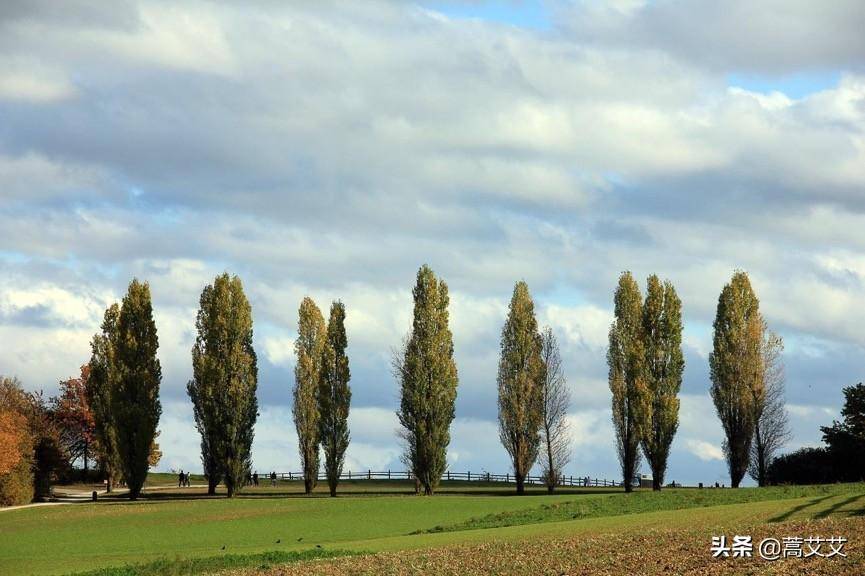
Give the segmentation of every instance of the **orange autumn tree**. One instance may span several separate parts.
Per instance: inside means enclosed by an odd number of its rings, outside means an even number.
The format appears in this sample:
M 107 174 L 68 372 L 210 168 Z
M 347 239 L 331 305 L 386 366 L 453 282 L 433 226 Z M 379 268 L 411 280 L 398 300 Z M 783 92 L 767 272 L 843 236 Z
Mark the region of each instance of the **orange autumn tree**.
M 59 382 L 60 395 L 52 400 L 52 406 L 55 418 L 60 430 L 60 441 L 65 453 L 68 457 L 70 465 L 81 458 L 85 474 L 89 468 L 89 463 L 96 459 L 97 451 L 95 436 L 95 419 L 88 400 L 86 389 L 90 371 L 90 366 L 86 364 L 80 367 L 80 376 Z
M 0 410 L 0 476 L 7 474 L 14 469 L 24 457 L 23 450 L 26 446 L 27 422 L 23 416 L 11 410 Z

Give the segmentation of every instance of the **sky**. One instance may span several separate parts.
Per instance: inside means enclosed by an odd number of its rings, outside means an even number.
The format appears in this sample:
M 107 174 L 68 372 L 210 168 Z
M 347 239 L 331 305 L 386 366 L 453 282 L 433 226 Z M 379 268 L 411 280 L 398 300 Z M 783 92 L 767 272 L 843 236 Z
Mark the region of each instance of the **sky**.
M 240 275 L 253 307 L 261 408 L 253 450 L 253 468 L 288 472 L 300 469 L 291 411 L 297 308 L 307 294 L 325 311 L 334 298 L 346 303 L 353 396 L 347 469 L 402 469 L 395 414 L 399 392 L 390 370 L 390 355 L 410 328 L 412 287 L 418 267 L 427 262 L 451 287 L 451 326 L 460 381 L 448 457 L 451 470 L 504 472 L 510 467 L 496 430 L 496 378 L 500 332 L 515 281 L 528 281 L 540 321 L 558 335 L 571 395 L 572 458 L 565 473 L 611 479 L 620 476 L 611 423 L 605 351 L 616 278 L 628 269 L 642 282 L 653 273 L 674 283 L 683 302 L 685 366 L 679 426 L 666 479 L 689 483 L 729 482 L 721 449 L 722 432 L 709 395 L 708 360 L 717 295 L 736 269 L 748 271 L 770 328 L 783 337 L 791 439 L 785 450 L 820 444 L 819 427 L 838 417 L 843 387 L 863 380 L 865 305 L 865 4 L 858 1 L 820 3 L 791 0 L 556 2 L 223 2 L 124 0 L 113 2 L 4 1 L 0 7 L 0 371 L 50 395 L 90 357 L 89 343 L 107 305 L 120 299 L 133 276 L 151 283 L 163 367 L 160 469 L 200 470 L 199 443 L 184 385 L 190 378 L 195 313 L 202 288 L 225 270 Z

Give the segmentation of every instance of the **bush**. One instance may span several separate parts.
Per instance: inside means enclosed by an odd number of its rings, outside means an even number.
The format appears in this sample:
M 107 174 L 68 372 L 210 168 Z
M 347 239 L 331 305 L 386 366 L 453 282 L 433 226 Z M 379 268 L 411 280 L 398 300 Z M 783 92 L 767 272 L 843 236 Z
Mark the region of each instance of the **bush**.
M 0 506 L 8 506 L 26 504 L 30 502 L 33 498 L 34 493 L 33 486 L 33 476 L 31 468 L 32 463 L 30 458 L 24 457 L 9 472 L 0 476 Z
M 771 484 L 821 484 L 832 483 L 840 481 L 836 472 L 837 468 L 833 464 L 834 459 L 829 451 L 824 448 L 803 448 L 797 451 L 775 458 L 769 466 L 767 475 Z

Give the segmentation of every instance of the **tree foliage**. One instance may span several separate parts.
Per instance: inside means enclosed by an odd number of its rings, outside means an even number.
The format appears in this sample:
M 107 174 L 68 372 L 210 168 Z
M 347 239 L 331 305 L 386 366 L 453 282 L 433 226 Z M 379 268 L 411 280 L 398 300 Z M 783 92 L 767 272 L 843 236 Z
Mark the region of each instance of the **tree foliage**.
M 681 346 L 682 323 L 681 312 L 681 303 L 672 284 L 668 280 L 662 284 L 657 276 L 653 275 L 648 278 L 642 321 L 642 337 L 645 354 L 645 380 L 649 397 L 642 440 L 643 451 L 651 467 L 654 490 L 660 490 L 663 485 L 671 445 L 678 427 L 679 400 L 678 395 L 681 386 L 684 362 Z
M 571 452 L 570 437 L 567 415 L 570 405 L 570 394 L 564 374 L 557 340 L 551 328 L 547 326 L 541 334 L 541 359 L 544 369 L 544 376 L 542 388 L 542 414 L 541 443 L 544 449 L 544 458 L 542 458 L 542 476 L 549 492 L 553 492 L 556 485 L 560 483 L 563 476 L 563 470 L 569 461 Z
M 524 493 L 524 480 L 536 460 L 540 447 L 540 433 L 543 423 L 545 367 L 542 356 L 542 342 L 534 312 L 534 305 L 526 282 L 516 282 L 509 308 L 509 312 L 501 333 L 500 356 L 497 381 L 498 393 L 498 415 L 500 440 L 511 458 L 518 494 Z
M 28 420 L 31 400 L 16 378 L 0 377 L 0 506 L 24 504 L 32 500 L 34 493 L 34 486 L 32 469 L 34 462 L 34 444 Z
M 449 427 L 454 417 L 458 380 L 457 368 L 453 358 L 453 340 L 449 325 L 449 297 L 446 283 L 438 279 L 430 268 L 424 264 L 418 272 L 416 284 L 413 290 L 414 304 L 412 329 L 402 351 L 402 356 L 394 361 L 395 373 L 400 382 L 400 408 L 397 415 L 403 428 L 402 435 L 406 450 L 404 458 L 425 494 L 433 494 L 447 466 L 446 456 L 450 438 Z
M 80 375 L 76 378 L 70 378 L 59 383 L 59 396 L 52 398 L 51 402 L 55 420 L 60 430 L 60 439 L 61 447 L 68 460 L 70 466 L 76 461 L 81 460 L 85 473 L 87 472 L 96 452 L 96 442 L 95 419 L 88 400 L 87 387 L 90 371 L 90 366 L 86 364 L 80 367 Z
M 109 394 L 111 416 L 119 461 L 123 477 L 129 489 L 129 497 L 134 500 L 139 496 L 148 471 L 150 456 L 161 412 L 159 397 L 159 388 L 161 380 L 161 366 L 157 357 L 158 341 L 155 323 L 153 317 L 149 284 L 133 279 L 123 300 L 117 320 L 117 337 L 113 367 L 117 372 L 117 377 L 108 379 L 117 387 Z
M 193 377 L 187 385 L 187 392 L 193 404 L 196 426 L 201 436 L 202 463 L 208 479 L 209 493 L 213 494 L 220 480 L 224 480 L 230 498 L 243 487 L 251 466 L 251 450 L 258 411 L 257 397 L 257 359 L 253 346 L 253 323 L 251 307 L 238 277 L 225 273 L 216 277 L 213 283 L 202 289 L 196 321 L 197 335 L 192 351 Z
M 845 400 L 841 413 L 842 421 L 834 421 L 831 426 L 821 428 L 823 435 L 823 440 L 827 445 L 827 449 L 833 460 L 837 481 L 858 481 L 865 480 L 865 384 L 860 383 L 856 385 L 843 388 Z
M 768 469 L 780 449 L 791 437 L 785 403 L 783 353 L 783 340 L 771 331 L 766 331 L 763 337 L 762 349 L 763 375 L 763 386 L 760 395 L 754 399 L 754 418 L 755 424 L 748 473 L 761 487 L 768 484 Z
M 117 386 L 119 371 L 116 352 L 119 338 L 118 325 L 120 307 L 115 302 L 105 312 L 100 334 L 96 334 L 91 341 L 92 356 L 89 365 L 89 375 L 85 383 L 86 397 L 94 418 L 94 431 L 98 448 L 98 459 L 107 479 L 106 489 L 110 493 L 121 472 L 113 411 L 111 407 L 111 398 Z
M 341 302 L 332 302 L 326 333 L 326 341 L 323 352 L 320 385 L 318 398 L 320 418 L 319 422 L 321 442 L 325 453 L 325 469 L 331 496 L 335 496 L 344 462 L 345 454 L 350 438 L 348 426 L 348 418 L 351 400 L 349 359 L 346 354 L 347 338 L 344 324 L 345 318 L 345 305 Z
M 746 273 L 737 271 L 723 289 L 719 298 L 714 324 L 713 351 L 710 356 L 711 394 L 725 434 L 724 450 L 733 487 L 738 487 L 748 467 L 751 447 L 755 426 L 755 400 L 764 396 L 763 337 L 765 326 L 759 310 L 759 303 Z
M 646 357 L 642 334 L 643 327 L 642 298 L 639 287 L 630 272 L 624 272 L 620 277 L 614 298 L 614 319 L 609 332 L 609 345 L 607 355 L 609 384 L 612 395 L 612 418 L 617 440 L 617 450 L 626 492 L 632 491 L 632 482 L 639 468 L 640 460 L 639 445 L 647 426 L 647 417 L 651 407 L 651 397 L 645 374 Z
M 295 343 L 296 363 L 293 414 L 298 440 L 306 493 L 310 494 L 316 485 L 319 471 L 320 416 L 318 398 L 322 369 L 322 361 L 327 338 L 325 323 L 319 308 L 311 298 L 305 296 L 299 308 L 298 337 Z

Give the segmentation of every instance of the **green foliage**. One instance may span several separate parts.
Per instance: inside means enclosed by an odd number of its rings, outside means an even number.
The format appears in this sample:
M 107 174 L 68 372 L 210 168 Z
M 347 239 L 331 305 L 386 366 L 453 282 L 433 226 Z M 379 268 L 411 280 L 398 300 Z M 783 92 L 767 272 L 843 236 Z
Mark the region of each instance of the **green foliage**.
M 402 425 L 406 451 L 405 459 L 426 494 L 433 494 L 447 466 L 446 456 L 450 438 L 449 428 L 454 416 L 458 382 L 457 368 L 453 358 L 453 340 L 449 325 L 449 297 L 446 283 L 439 280 L 428 266 L 423 265 L 418 272 L 416 284 L 413 290 L 414 306 L 412 329 L 401 356 L 395 359 L 395 372 L 400 381 L 400 408 L 397 414 Z
M 102 332 L 94 336 L 91 342 L 92 355 L 89 365 L 89 376 L 86 382 L 87 399 L 93 414 L 95 435 L 99 452 L 98 459 L 106 474 L 108 482 L 106 490 L 111 491 L 115 480 L 121 469 L 116 437 L 116 428 L 111 407 L 111 397 L 116 389 L 119 375 L 116 352 L 118 344 L 118 322 L 121 308 L 115 303 L 106 309 L 101 327 Z
M 146 563 L 130 564 L 118 567 L 105 568 L 76 573 L 70 576 L 192 576 L 204 574 L 211 574 L 217 571 L 249 567 L 262 570 L 281 564 L 354 555 L 359 552 L 339 550 L 312 549 L 301 551 L 275 551 L 253 554 L 229 554 L 199 558 L 180 558 L 170 559 L 166 558 Z
M 737 487 L 747 470 L 755 425 L 755 399 L 762 397 L 764 392 L 763 340 L 765 325 L 759 310 L 759 303 L 746 273 L 737 271 L 720 294 L 714 325 L 713 351 L 710 355 L 711 394 L 725 434 L 724 448 L 733 487 Z
M 624 272 L 620 277 L 614 300 L 614 311 L 615 319 L 610 329 L 607 359 L 609 370 L 609 384 L 612 394 L 612 418 L 616 434 L 618 455 L 626 491 L 630 492 L 632 480 L 638 471 L 640 459 L 639 444 L 648 426 L 647 420 L 651 407 L 650 393 L 646 382 L 645 365 L 646 358 L 643 340 L 643 325 L 642 298 L 639 287 L 630 272 Z
M 320 437 L 318 396 L 322 371 L 322 363 L 327 337 L 326 327 L 320 310 L 311 298 L 305 296 L 299 308 L 298 337 L 295 343 L 296 363 L 293 413 L 298 439 L 299 449 L 304 476 L 305 489 L 307 494 L 311 493 L 317 482 L 319 467 L 319 447 Z
M 542 357 L 542 342 L 534 312 L 534 305 L 526 283 L 522 281 L 516 283 L 510 304 L 508 317 L 502 330 L 501 341 L 501 353 L 497 376 L 499 436 L 512 461 L 518 494 L 524 493 L 524 480 L 536 460 L 540 444 L 540 432 L 543 422 L 545 366 Z
M 156 356 L 158 340 L 153 316 L 149 284 L 134 279 L 130 284 L 122 303 L 117 323 L 117 340 L 114 367 L 117 371 L 117 378 L 108 378 L 117 386 L 110 394 L 110 407 L 120 466 L 129 490 L 129 495 L 134 501 L 139 495 L 149 468 L 149 458 L 161 412 L 161 406 L 158 395 L 161 378 L 161 366 Z
M 326 335 L 326 343 L 323 350 L 322 367 L 318 399 L 320 418 L 319 424 L 321 441 L 325 455 L 325 469 L 331 496 L 335 496 L 343 466 L 345 454 L 350 438 L 348 426 L 348 418 L 351 400 L 349 359 L 346 354 L 347 338 L 344 324 L 345 318 L 345 307 L 342 302 L 333 302 L 331 306 Z
M 643 342 L 645 350 L 645 376 L 649 397 L 649 409 L 646 416 L 646 428 L 643 435 L 642 446 L 653 473 L 653 488 L 657 490 L 663 485 L 670 448 L 678 426 L 679 399 L 678 394 L 681 386 L 684 362 L 681 346 L 682 323 L 681 312 L 681 303 L 672 284 L 668 281 L 663 283 L 653 274 L 647 280 L 647 292 L 643 309 Z
M 193 378 L 187 385 L 187 391 L 193 403 L 196 426 L 201 435 L 202 461 L 209 485 L 209 492 L 213 494 L 220 479 L 224 479 L 229 498 L 241 489 L 250 469 L 251 451 L 258 408 L 256 396 L 257 384 L 257 360 L 253 345 L 252 311 L 239 278 L 223 273 L 202 291 L 196 323 L 198 334 L 192 350 Z
M 862 480 L 865 476 L 865 384 L 860 383 L 854 386 L 845 387 L 843 391 L 845 398 L 845 402 L 841 412 L 842 422 L 834 421 L 832 426 L 822 427 L 823 440 L 827 445 L 828 452 L 834 462 L 833 470 L 835 479 L 852 480 Z

